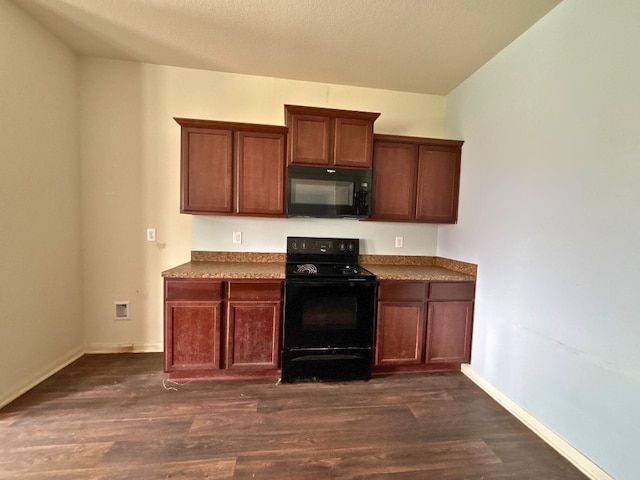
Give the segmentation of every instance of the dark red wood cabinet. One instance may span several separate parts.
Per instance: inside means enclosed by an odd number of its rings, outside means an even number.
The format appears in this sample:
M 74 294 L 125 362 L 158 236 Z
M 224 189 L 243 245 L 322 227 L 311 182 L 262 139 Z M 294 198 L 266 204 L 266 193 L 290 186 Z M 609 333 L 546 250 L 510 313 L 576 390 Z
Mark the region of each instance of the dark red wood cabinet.
M 373 145 L 373 124 L 380 114 L 376 113 L 291 105 L 285 105 L 285 121 L 289 129 L 288 164 L 297 165 L 351 168 L 371 168 Z
M 198 279 L 165 279 L 165 322 L 164 369 L 173 378 L 249 378 L 278 375 L 282 311 L 283 286 L 281 280 L 224 280 Z
M 181 127 L 181 212 L 193 214 L 262 216 L 285 217 L 286 164 L 332 168 L 372 169 L 371 205 L 372 209 L 370 220 L 447 224 L 457 222 L 462 141 L 374 134 L 373 125 L 378 113 L 289 105 L 285 105 L 286 126 L 261 125 L 196 119 L 174 118 Z
M 185 279 L 165 278 L 164 368 L 171 378 L 248 378 L 275 377 L 279 376 L 282 320 L 283 280 L 211 279 Z M 460 364 L 470 362 L 473 312 L 475 285 L 474 281 L 437 281 L 381 280 L 378 292 L 374 373 L 446 370 L 459 370 Z
M 280 352 L 280 341 L 282 317 L 282 284 L 278 282 L 250 281 L 230 281 L 226 305 L 225 342 L 225 368 L 229 369 L 270 370 L 277 370 L 279 366 Z
M 462 141 L 375 134 L 374 138 L 372 202 L 372 220 L 436 223 L 457 223 Z
M 374 371 L 381 372 L 444 370 L 459 369 L 461 363 L 469 363 L 471 352 L 471 339 L 475 282 L 431 281 L 383 281 L 379 283 L 375 364 Z
M 285 188 L 285 158 L 287 127 L 175 118 L 181 128 L 181 213 L 269 216 L 284 216 L 285 208 L 284 198 Z
M 375 359 L 376 365 L 399 365 L 422 364 L 426 326 L 425 307 L 425 283 L 420 281 L 382 281 L 378 287 L 377 332 Z
M 165 312 L 164 331 L 165 335 L 164 358 L 164 370 L 170 372 L 197 370 L 216 370 L 221 368 L 221 353 L 220 344 L 223 285 L 221 281 L 213 280 L 172 280 L 166 279 L 164 283 L 165 299 Z

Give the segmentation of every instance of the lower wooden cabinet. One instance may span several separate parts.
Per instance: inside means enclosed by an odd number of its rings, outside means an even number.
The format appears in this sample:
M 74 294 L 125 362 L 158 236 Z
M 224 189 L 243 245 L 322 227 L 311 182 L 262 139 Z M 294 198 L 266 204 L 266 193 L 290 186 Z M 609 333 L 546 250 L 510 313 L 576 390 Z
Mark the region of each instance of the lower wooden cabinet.
M 425 359 L 426 363 L 465 363 L 470 361 L 473 301 L 435 301 L 428 303 Z
M 379 285 L 375 363 L 374 371 L 384 372 L 458 369 L 461 363 L 470 362 L 474 290 L 475 282 L 381 281 Z
M 375 357 L 377 365 L 422 364 L 422 352 L 424 347 L 425 329 L 424 304 L 420 302 L 380 302 L 378 308 L 377 340 L 378 344 Z
M 165 310 L 165 317 L 164 328 L 165 333 L 164 366 L 165 371 L 169 372 L 188 371 L 193 369 L 200 370 L 214 370 L 219 369 L 221 364 L 220 358 L 221 310 L 223 287 L 222 281 L 216 280 L 182 280 L 166 279 L 164 284 Z
M 276 376 L 279 368 L 280 337 L 282 318 L 282 281 L 226 281 L 203 279 L 165 279 L 165 371 L 169 373 L 171 378 L 220 378 Z
M 220 320 L 221 302 L 168 301 L 165 305 L 165 371 L 173 371 L 197 369 L 215 370 L 220 368 Z
M 272 368 L 277 369 L 279 365 L 279 338 L 281 314 L 281 302 L 228 302 L 227 306 L 226 333 L 226 355 L 225 368 L 253 369 Z
M 243 370 L 273 370 L 279 368 L 280 350 L 280 337 L 282 318 L 282 288 L 280 282 L 231 281 L 229 285 L 228 301 L 226 305 L 225 339 L 225 368 Z
M 283 282 L 279 280 L 259 280 L 177 279 L 165 278 L 165 344 L 164 367 L 172 378 L 242 378 L 277 377 L 279 373 L 282 324 Z M 471 281 L 458 282 L 444 281 L 383 281 L 379 283 L 374 373 L 460 369 L 460 364 L 470 361 L 475 282 Z

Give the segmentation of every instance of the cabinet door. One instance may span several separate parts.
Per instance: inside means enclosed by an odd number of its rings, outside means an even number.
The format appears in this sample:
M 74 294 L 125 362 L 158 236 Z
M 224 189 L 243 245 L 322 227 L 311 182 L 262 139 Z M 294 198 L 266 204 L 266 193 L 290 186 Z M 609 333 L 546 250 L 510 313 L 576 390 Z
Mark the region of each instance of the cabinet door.
M 260 133 L 240 131 L 236 135 L 236 204 L 236 212 L 245 214 L 284 215 L 284 205 L 285 141 L 285 136 L 281 134 Z
M 279 362 L 280 342 L 281 302 L 277 301 L 265 302 L 267 301 L 253 302 L 229 301 L 228 306 L 225 330 L 226 334 L 226 359 L 225 368 L 230 369 L 240 369 L 245 368 L 253 370 L 261 368 L 269 369 L 278 368 Z
M 359 119 L 337 118 L 334 121 L 334 141 L 333 162 L 334 166 L 343 167 L 371 168 L 372 162 L 373 126 L 373 122 Z
M 165 306 L 165 371 L 169 372 L 181 370 L 211 370 L 220 368 L 220 334 L 221 302 L 166 301 Z
M 402 365 L 422 363 L 425 332 L 424 302 L 378 302 L 378 318 L 375 361 L 375 365 Z
M 233 138 L 233 131 L 229 130 L 202 128 L 192 128 L 182 127 L 181 156 L 181 213 L 232 213 Z
M 415 208 L 417 155 L 416 145 L 396 143 L 376 143 L 374 147 L 372 203 L 373 207 L 372 218 L 389 220 L 408 221 L 413 220 Z
M 465 363 L 470 361 L 473 301 L 453 301 L 449 302 L 428 302 L 427 326 L 426 363 Z
M 290 117 L 287 123 L 290 127 L 290 153 L 289 164 L 329 166 L 331 153 L 331 119 L 323 116 L 290 114 Z
M 457 219 L 460 169 L 460 149 L 454 149 L 443 147 L 420 146 L 419 153 L 416 210 L 416 220 L 434 223 L 456 223 Z

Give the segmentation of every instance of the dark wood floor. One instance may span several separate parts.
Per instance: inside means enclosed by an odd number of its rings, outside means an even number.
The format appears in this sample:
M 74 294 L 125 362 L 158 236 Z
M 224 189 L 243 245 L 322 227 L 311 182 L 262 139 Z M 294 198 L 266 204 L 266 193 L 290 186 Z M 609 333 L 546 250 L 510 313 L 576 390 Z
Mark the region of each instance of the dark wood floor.
M 383 377 L 366 382 L 276 384 L 276 380 L 170 383 L 162 372 L 162 354 L 123 354 L 115 355 L 86 355 L 0 411 L 0 479 L 270 479 L 440 479 L 444 480 L 543 479 L 582 479 L 586 478 L 504 410 L 462 374 L 418 374 Z

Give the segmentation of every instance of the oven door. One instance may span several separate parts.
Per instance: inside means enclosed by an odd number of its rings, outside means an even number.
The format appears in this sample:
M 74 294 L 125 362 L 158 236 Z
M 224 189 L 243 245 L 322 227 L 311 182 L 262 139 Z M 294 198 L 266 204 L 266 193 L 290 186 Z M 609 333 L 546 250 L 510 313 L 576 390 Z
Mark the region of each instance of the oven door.
M 335 348 L 371 348 L 373 344 L 375 317 L 375 302 L 376 282 L 369 280 L 317 280 L 286 280 L 285 285 L 285 294 L 283 344 L 284 349 Z

